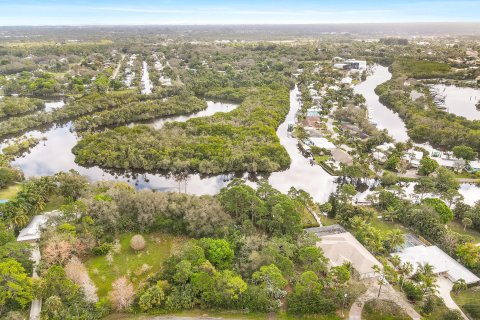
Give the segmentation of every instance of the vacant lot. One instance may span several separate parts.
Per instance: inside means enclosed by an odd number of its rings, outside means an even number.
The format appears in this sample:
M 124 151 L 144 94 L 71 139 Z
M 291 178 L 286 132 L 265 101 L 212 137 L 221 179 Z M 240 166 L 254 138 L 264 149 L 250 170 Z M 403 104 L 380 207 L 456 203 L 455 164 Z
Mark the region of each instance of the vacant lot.
M 106 256 L 97 256 L 87 260 L 85 264 L 89 271 L 91 277 L 98 289 L 99 298 L 107 295 L 111 288 L 112 282 L 122 276 L 127 276 L 134 284 L 136 288 L 149 276 L 159 271 L 162 264 L 170 255 L 173 250 L 187 239 L 166 234 L 160 234 L 156 233 L 143 235 L 145 239 L 146 243 L 145 249 L 137 253 L 130 247 L 130 240 L 134 234 L 127 233 L 120 236 L 119 239 L 121 247 L 121 251 L 117 254 L 113 254 L 113 261 L 109 262 Z

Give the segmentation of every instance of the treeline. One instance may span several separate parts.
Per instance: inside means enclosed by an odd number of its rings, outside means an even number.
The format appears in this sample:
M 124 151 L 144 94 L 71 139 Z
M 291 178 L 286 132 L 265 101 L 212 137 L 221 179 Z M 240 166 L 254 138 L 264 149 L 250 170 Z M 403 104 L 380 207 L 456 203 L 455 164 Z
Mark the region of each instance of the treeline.
M 35 128 L 51 124 L 57 122 L 64 121 L 97 112 L 121 107 L 132 103 L 164 98 L 166 93 L 162 92 L 157 95 L 151 95 L 147 96 L 130 92 L 112 92 L 107 94 L 93 93 L 74 100 L 69 100 L 64 107 L 48 112 L 43 111 L 32 114 L 16 117 L 12 117 L 0 122 L 0 138 L 10 135 L 20 133 Z
M 27 138 L 22 138 L 16 139 L 10 144 L 2 149 L 3 154 L 4 154 L 9 157 L 17 157 L 21 156 L 39 143 L 41 139 L 31 137 Z
M 451 150 L 454 146 L 464 145 L 468 146 L 479 152 L 480 150 L 480 121 L 476 120 L 472 121 L 438 109 L 433 106 L 426 108 L 424 102 L 413 101 L 410 97 L 409 92 L 403 85 L 403 80 L 394 78 L 378 86 L 375 91 L 379 96 L 381 102 L 389 108 L 398 113 L 405 123 L 407 127 L 409 137 L 416 142 L 428 142 L 437 147 Z
M 7 117 L 15 116 L 35 111 L 45 108 L 45 103 L 39 99 L 35 99 L 12 97 L 4 97 L 0 99 L 0 119 Z
M 90 130 L 94 130 L 100 127 L 109 126 L 115 126 L 128 123 L 134 121 L 143 121 L 160 117 L 187 114 L 204 110 L 207 106 L 205 101 L 193 96 L 185 95 L 162 99 L 153 99 L 145 101 L 138 101 L 132 102 L 112 110 L 107 110 L 79 118 L 74 121 L 74 126 L 77 131 Z
M 88 134 L 72 149 L 76 157 L 76 162 L 84 166 L 98 165 L 103 167 L 125 169 L 162 170 L 177 173 L 198 172 L 204 174 L 215 174 L 227 172 L 272 172 L 287 168 L 291 162 L 286 150 L 282 147 L 276 134 L 276 129 L 284 119 L 289 109 L 289 95 L 288 88 L 264 88 L 252 89 L 252 93 L 244 100 L 238 108 L 228 113 L 220 113 L 209 117 L 192 119 L 183 123 L 169 123 L 159 130 L 155 130 L 146 126 L 137 126 L 133 128 L 121 127 L 99 133 Z
M 455 75 L 451 70 L 450 65 L 440 62 L 435 61 L 421 60 L 414 58 L 397 58 L 394 62 L 392 66 L 394 73 L 398 75 L 403 75 L 414 78 L 419 79 L 441 78 L 446 77 L 454 77 Z
M 196 309 L 217 309 L 267 313 L 279 311 L 285 304 L 287 312 L 293 315 L 312 314 L 333 316 L 340 306 L 348 308 L 361 292 L 350 285 L 355 271 L 347 265 L 328 268 L 326 259 L 316 244 L 318 237 L 303 232 L 300 222 L 301 211 L 305 209 L 303 202 L 299 197 L 302 192 L 293 190 L 288 194 L 282 194 L 262 180 L 256 190 L 236 179 L 216 197 L 145 191 L 136 191 L 126 183 L 108 182 L 86 185 L 77 173 L 62 173 L 61 185 L 54 192 L 61 193 L 73 201 L 62 208 L 63 214 L 43 234 L 41 243 L 42 263 L 38 288 L 33 286 L 26 276 L 25 267 L 16 269 L 15 274 L 25 276 L 16 278 L 17 287 L 29 293 L 23 300 L 14 296 L 8 297 L 0 314 L 24 308 L 35 295 L 43 298 L 42 316 L 51 319 L 68 319 L 80 314 L 85 318 L 96 319 L 113 312 L 140 312 L 157 313 Z M 167 232 L 193 237 L 167 259 L 159 270 L 150 270 L 151 274 L 142 286 L 135 287 L 131 281 L 133 274 L 120 275 L 112 284 L 108 297 L 99 300 L 95 286 L 89 278 L 83 262 L 93 255 L 111 255 L 116 249 L 115 237 L 125 232 L 148 232 Z M 142 236 L 137 235 L 138 245 L 130 244 L 136 250 L 143 251 Z M 17 266 L 21 264 L 12 258 L 6 261 Z M 83 279 L 79 274 L 87 274 Z

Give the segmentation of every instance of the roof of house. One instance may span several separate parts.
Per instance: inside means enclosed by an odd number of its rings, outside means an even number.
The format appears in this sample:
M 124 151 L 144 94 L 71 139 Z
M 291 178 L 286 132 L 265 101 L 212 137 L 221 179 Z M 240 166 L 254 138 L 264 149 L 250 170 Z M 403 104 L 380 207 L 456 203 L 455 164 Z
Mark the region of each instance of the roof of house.
M 347 164 L 351 164 L 353 162 L 352 159 L 352 158 L 348 153 L 341 149 L 337 148 L 331 150 L 332 157 L 337 161 L 341 163 Z
M 461 279 L 465 280 L 467 284 L 475 283 L 480 281 L 480 278 L 474 274 L 465 267 L 436 246 L 428 246 L 418 245 L 420 246 L 409 247 L 402 250 L 401 252 L 392 254 L 393 255 L 398 255 L 402 262 L 410 262 L 414 267 L 414 271 L 417 267 L 418 263 L 423 264 L 427 263 L 433 266 L 435 273 L 447 273 L 452 280 L 455 281 Z
M 392 143 L 385 143 L 376 147 L 375 148 L 375 149 L 383 151 L 388 151 L 392 149 L 395 149 L 395 145 Z
M 316 244 L 323 250 L 325 256 L 330 260 L 332 265 L 339 266 L 346 262 L 350 262 L 355 269 L 360 275 L 372 273 L 375 273 L 374 266 L 376 265 L 382 268 L 382 264 L 349 232 L 342 233 L 321 236 L 321 241 Z
M 38 215 L 34 216 L 30 222 L 25 228 L 21 230 L 17 238 L 17 241 L 29 241 L 36 240 L 40 239 L 41 235 L 42 228 L 44 228 L 49 218 L 59 214 L 59 211 L 52 211 L 42 215 Z
M 315 146 L 326 149 L 335 149 L 336 147 L 333 143 L 329 141 L 325 138 L 321 137 L 311 137 L 310 140 Z

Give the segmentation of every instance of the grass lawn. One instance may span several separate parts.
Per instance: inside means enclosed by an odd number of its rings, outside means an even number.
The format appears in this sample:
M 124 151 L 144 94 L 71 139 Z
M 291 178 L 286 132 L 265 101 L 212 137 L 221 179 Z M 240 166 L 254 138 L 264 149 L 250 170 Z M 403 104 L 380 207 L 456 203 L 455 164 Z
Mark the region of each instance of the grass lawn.
M 309 209 L 304 208 L 301 213 L 301 219 L 302 227 L 304 228 L 315 227 L 319 226 L 317 222 L 313 216 L 308 210 Z
M 44 209 L 43 212 L 47 212 L 58 209 L 63 205 L 65 204 L 64 199 L 62 196 L 54 195 L 55 196 L 51 196 Z
M 325 216 L 322 214 L 320 217 L 321 221 L 324 226 L 328 226 L 333 225 L 338 223 L 335 219 L 329 218 Z
M 370 221 L 369 221 L 373 227 L 374 227 L 383 233 L 396 229 L 400 229 L 403 233 L 406 233 L 406 229 L 400 224 L 396 223 L 388 222 L 378 218 L 379 217 L 375 217 Z
M 219 319 L 234 319 L 257 320 L 269 319 L 288 320 L 300 319 L 309 320 L 340 320 L 341 318 L 336 315 L 317 315 L 303 316 L 289 315 L 284 312 L 276 313 L 272 318 L 272 314 L 252 313 L 248 313 L 237 311 L 225 311 L 203 310 L 190 310 L 171 314 L 171 313 L 162 315 L 162 316 L 169 317 L 175 316 L 180 317 L 202 318 Z M 150 315 L 118 314 L 113 314 L 104 318 L 104 320 L 129 320 L 133 319 L 138 320 L 153 320 L 154 316 Z
M 317 155 L 315 156 L 314 155 L 315 162 L 316 160 L 317 164 L 320 164 L 322 162 L 327 161 L 332 157 L 328 155 L 321 155 L 323 156 Z
M 8 200 L 11 199 L 16 196 L 16 195 L 21 189 L 21 185 L 17 184 L 15 184 L 3 189 L 1 189 L 0 192 L 0 199 L 4 200 Z
M 463 311 L 473 319 L 480 319 L 480 287 L 476 286 L 477 287 L 472 287 L 462 292 L 460 292 L 458 296 L 452 292 L 451 295 L 454 301 L 461 307 Z
M 460 234 L 468 235 L 473 237 L 476 243 L 480 243 L 480 232 L 477 231 L 472 229 L 466 228 L 468 229 L 464 230 L 463 231 L 464 227 L 459 221 L 452 221 L 448 223 L 448 228 L 451 230 L 456 232 Z
M 128 233 L 120 235 L 119 239 L 121 246 L 121 252 L 113 255 L 113 262 L 110 266 L 105 256 L 94 256 L 87 260 L 85 264 L 93 281 L 98 288 L 97 292 L 100 298 L 106 296 L 110 290 L 112 282 L 121 276 L 126 275 L 132 281 L 136 288 L 150 275 L 158 271 L 163 263 L 171 254 L 173 249 L 187 240 L 183 237 L 177 237 L 172 235 L 155 233 L 143 235 L 147 244 L 143 251 L 136 253 L 131 249 L 129 244 L 131 238 L 134 234 Z M 144 264 L 147 268 L 143 269 Z
M 410 318 L 402 309 L 393 302 L 389 301 L 381 300 L 371 300 L 366 303 L 362 311 L 362 319 L 367 320 L 406 320 Z

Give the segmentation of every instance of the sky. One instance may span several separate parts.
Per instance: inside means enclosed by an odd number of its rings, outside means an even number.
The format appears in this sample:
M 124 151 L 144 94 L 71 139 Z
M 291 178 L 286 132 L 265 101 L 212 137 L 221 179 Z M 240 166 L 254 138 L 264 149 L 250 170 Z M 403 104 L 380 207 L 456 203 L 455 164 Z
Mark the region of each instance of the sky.
M 132 1 L 118 0 L 0 0 L 0 26 L 13 25 L 194 25 L 217 24 L 302 24 L 347 23 L 424 22 L 480 22 L 480 0 L 370 0 L 360 1 L 348 0 L 344 1 L 316 0 L 266 0 L 244 0 L 240 1 L 216 0 L 138 0 Z

